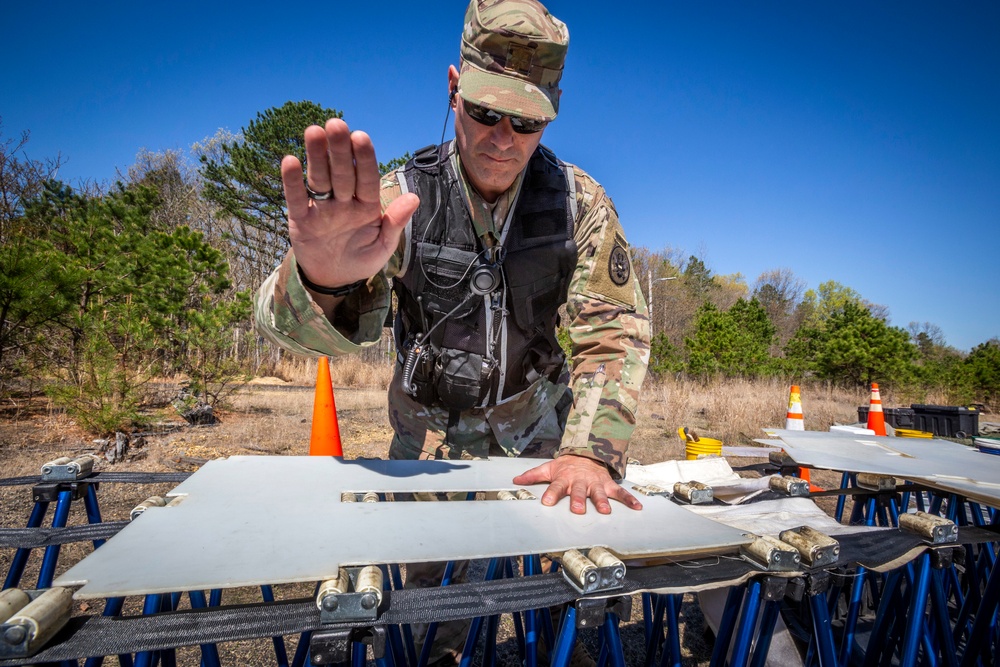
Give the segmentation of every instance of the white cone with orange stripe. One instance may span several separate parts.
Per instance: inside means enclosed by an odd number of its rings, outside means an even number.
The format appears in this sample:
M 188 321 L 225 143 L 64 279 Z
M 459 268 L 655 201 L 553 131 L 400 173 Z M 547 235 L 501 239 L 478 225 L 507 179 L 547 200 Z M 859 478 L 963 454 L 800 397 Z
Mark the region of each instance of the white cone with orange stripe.
M 871 388 L 871 393 L 867 424 L 867 428 L 873 431 L 877 435 L 885 436 L 887 433 L 878 384 L 873 382 Z
M 796 385 L 792 385 L 790 390 L 785 429 L 787 430 L 804 431 L 804 423 L 801 399 L 800 387 Z

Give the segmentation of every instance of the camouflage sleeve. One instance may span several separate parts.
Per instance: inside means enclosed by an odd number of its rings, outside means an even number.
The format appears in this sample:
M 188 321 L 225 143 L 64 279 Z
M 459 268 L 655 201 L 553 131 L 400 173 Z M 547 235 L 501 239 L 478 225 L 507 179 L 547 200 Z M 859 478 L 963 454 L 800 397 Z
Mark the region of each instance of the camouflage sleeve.
M 558 455 L 570 454 L 588 457 L 605 463 L 615 479 L 621 479 L 625 472 L 628 441 L 634 429 L 639 393 L 648 366 L 650 329 L 647 307 L 631 262 L 626 240 L 613 205 L 602 188 L 585 172 L 576 169 L 578 211 L 575 238 L 578 247 L 579 259 L 570 285 L 567 312 L 570 322 L 569 332 L 572 349 L 570 385 L 574 399 Z
M 371 278 L 366 286 L 347 296 L 337 309 L 332 320 L 328 319 L 303 286 L 299 277 L 294 254 L 290 251 L 280 266 L 265 281 L 257 292 L 255 303 L 255 325 L 258 332 L 271 342 L 295 354 L 306 356 L 340 356 L 356 352 L 380 340 L 382 330 L 391 302 L 389 278 L 399 270 L 401 250 L 396 252 L 382 271 Z M 383 208 L 399 194 L 399 187 L 394 173 L 383 178 L 381 193 Z M 404 248 L 405 237 L 399 247 Z

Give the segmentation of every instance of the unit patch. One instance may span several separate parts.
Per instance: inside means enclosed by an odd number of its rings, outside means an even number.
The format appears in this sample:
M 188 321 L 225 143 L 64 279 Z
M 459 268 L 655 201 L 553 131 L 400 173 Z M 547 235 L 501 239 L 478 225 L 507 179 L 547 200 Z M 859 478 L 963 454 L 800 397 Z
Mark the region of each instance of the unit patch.
M 618 224 L 611 222 L 603 231 L 598 242 L 593 262 L 590 266 L 590 272 L 585 288 L 581 291 L 589 296 L 621 305 L 633 311 L 636 306 L 635 302 L 634 277 L 627 243 Z
M 612 249 L 609 259 L 608 266 L 609 276 L 613 283 L 620 286 L 624 285 L 629 281 L 631 273 L 630 268 L 630 264 L 627 252 L 622 246 L 616 243 Z

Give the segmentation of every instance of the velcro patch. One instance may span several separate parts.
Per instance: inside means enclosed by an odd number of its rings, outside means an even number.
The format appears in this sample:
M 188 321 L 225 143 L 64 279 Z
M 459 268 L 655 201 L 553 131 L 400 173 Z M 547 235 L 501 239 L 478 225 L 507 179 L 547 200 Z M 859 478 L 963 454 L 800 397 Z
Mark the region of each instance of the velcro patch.
M 635 309 L 635 294 L 633 286 L 633 272 L 627 243 L 618 225 L 605 231 L 597 250 L 585 291 L 594 297 L 612 302 Z

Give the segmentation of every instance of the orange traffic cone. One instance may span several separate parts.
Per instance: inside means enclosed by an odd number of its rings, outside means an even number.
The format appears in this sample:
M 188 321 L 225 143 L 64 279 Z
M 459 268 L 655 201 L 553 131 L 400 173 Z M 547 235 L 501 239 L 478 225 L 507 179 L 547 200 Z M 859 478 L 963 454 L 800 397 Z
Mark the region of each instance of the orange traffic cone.
M 880 396 L 879 388 L 877 383 L 872 383 L 871 388 L 871 393 L 867 424 L 867 428 L 873 431 L 877 435 L 883 436 L 887 435 L 884 416 Z
M 796 385 L 792 385 L 790 390 L 785 430 L 804 431 L 804 424 L 802 406 L 801 402 L 800 387 Z
M 328 359 L 320 356 L 318 366 L 309 454 L 313 456 L 331 456 L 342 457 L 343 455 Z
M 793 384 L 790 388 L 788 407 L 786 415 L 786 430 L 799 431 L 804 431 L 804 421 L 802 408 L 800 387 Z M 799 468 L 799 477 L 810 484 L 810 491 L 821 491 L 822 489 L 812 484 L 810 477 L 810 468 Z

